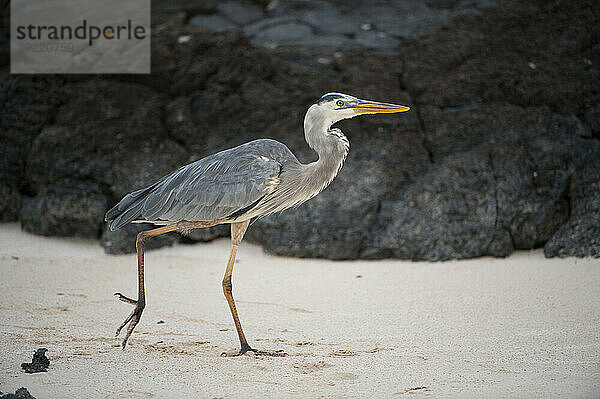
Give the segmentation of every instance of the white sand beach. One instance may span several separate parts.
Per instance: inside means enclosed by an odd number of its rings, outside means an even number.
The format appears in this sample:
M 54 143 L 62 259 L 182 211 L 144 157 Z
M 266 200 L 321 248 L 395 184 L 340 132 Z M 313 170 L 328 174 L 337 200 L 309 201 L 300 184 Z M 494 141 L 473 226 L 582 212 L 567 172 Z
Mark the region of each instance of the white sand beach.
M 520 252 L 506 259 L 485 258 L 437 263 L 392 260 L 339 262 L 266 256 L 258 246 L 242 243 L 232 281 L 240 317 L 250 344 L 259 349 L 284 349 L 289 355 L 283 358 L 244 356 L 233 358 L 220 357 L 222 352 L 236 349 L 239 341 L 220 285 L 229 249 L 229 240 L 149 251 L 146 255 L 147 308 L 125 352 L 113 332 L 132 309 L 112 295 L 116 291 L 136 297 L 136 255 L 106 256 L 97 241 L 40 237 L 22 232 L 17 224 L 1 224 L 0 229 L 0 392 L 13 392 L 23 385 L 35 398 L 396 398 L 587 398 L 600 397 L 600 259 L 544 259 L 542 251 Z M 51 364 L 47 373 L 25 374 L 20 367 L 40 346 L 47 348 Z

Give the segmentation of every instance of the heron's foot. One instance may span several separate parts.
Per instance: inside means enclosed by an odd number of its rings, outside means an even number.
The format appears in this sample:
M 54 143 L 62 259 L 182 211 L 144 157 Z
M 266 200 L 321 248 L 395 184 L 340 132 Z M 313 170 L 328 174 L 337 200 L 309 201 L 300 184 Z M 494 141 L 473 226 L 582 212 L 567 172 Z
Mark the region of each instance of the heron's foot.
M 274 351 L 266 350 L 261 350 L 251 349 L 249 350 L 253 352 L 254 356 L 259 356 L 280 357 L 285 357 L 288 355 L 285 351 L 281 350 L 272 350 Z
M 242 345 L 240 350 L 235 352 L 223 352 L 220 356 L 227 357 L 235 357 L 243 355 L 249 352 L 256 357 L 261 356 L 280 357 L 284 357 L 288 354 L 282 350 L 269 351 L 259 350 L 252 348 L 246 343 L 245 345 Z
M 115 336 L 118 336 L 123 328 L 128 325 L 126 333 L 121 345 L 124 350 L 126 345 L 126 344 L 133 331 L 139 322 L 143 311 L 145 306 L 144 302 L 137 301 L 130 298 L 126 297 L 120 293 L 115 293 L 115 296 L 118 296 L 120 300 L 130 304 L 135 305 L 135 308 L 119 327 L 117 328 Z

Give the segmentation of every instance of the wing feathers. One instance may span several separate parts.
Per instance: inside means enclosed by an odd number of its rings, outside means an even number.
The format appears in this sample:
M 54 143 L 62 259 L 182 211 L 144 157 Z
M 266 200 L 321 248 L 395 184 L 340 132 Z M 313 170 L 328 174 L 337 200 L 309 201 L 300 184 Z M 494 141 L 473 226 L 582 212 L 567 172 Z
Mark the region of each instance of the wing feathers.
M 270 140 L 258 140 L 207 157 L 178 169 L 151 186 L 128 194 L 113 208 L 106 213 L 106 221 L 112 221 L 110 226 L 113 231 L 135 219 L 176 222 L 181 220 L 196 221 L 207 221 L 230 216 L 255 205 L 264 195 L 269 194 L 277 187 L 282 165 L 274 159 L 263 155 L 264 146 L 284 145 Z

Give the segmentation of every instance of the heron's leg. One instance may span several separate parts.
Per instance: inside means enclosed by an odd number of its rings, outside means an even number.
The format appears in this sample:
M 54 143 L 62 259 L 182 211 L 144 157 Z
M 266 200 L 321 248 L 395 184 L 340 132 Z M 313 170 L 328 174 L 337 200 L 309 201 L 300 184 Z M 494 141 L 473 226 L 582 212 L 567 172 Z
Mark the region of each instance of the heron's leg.
M 241 348 L 239 354 L 242 354 L 251 349 L 245 337 L 239 318 L 237 310 L 232 293 L 232 285 L 231 278 L 232 274 L 238 247 L 248 226 L 249 221 L 236 223 L 231 224 L 231 238 L 232 246 L 226 268 L 225 274 L 222 283 L 223 291 L 229 306 L 233 318 L 240 342 Z
M 254 352 L 257 355 L 280 356 L 286 356 L 286 353 L 282 351 L 276 351 L 272 352 L 268 351 L 261 351 L 251 348 L 248 343 L 244 334 L 239 318 L 232 292 L 232 285 L 231 278 L 235 261 L 238 245 L 239 247 L 250 221 L 234 223 L 231 224 L 231 237 L 232 245 L 225 273 L 222 283 L 223 291 L 229 305 L 238 335 L 241 347 L 239 352 L 231 354 L 225 353 L 221 354 L 224 356 L 238 356 L 250 351 Z
M 122 329 L 129 323 L 126 334 L 122 342 L 122 348 L 125 349 L 126 344 L 130 336 L 140 319 L 145 306 L 144 270 L 144 243 L 148 238 L 160 235 L 171 231 L 178 230 L 178 226 L 175 224 L 141 232 L 137 235 L 136 244 L 138 267 L 138 299 L 136 300 L 127 297 L 118 292 L 114 294 L 119 297 L 120 300 L 136 306 L 131 313 L 117 329 L 116 334 L 118 336 Z

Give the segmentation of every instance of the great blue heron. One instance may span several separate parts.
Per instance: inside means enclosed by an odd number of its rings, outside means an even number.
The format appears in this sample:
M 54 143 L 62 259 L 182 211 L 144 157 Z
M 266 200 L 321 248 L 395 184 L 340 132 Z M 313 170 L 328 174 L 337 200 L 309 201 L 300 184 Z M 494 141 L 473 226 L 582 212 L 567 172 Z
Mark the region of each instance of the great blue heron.
M 283 143 L 269 139 L 260 139 L 214 154 L 182 167 L 162 178 L 151 186 L 129 193 L 114 207 L 106 213 L 105 220 L 110 222 L 110 229 L 115 230 L 131 222 L 141 221 L 163 226 L 138 233 L 136 242 L 138 269 L 138 299 L 134 300 L 119 293 L 114 294 L 121 300 L 136 307 L 117 330 L 116 335 L 129 323 L 126 334 L 122 342 L 123 349 L 140 319 L 145 305 L 144 272 L 144 243 L 148 238 L 171 232 L 212 226 L 225 223 L 231 224 L 231 238 L 232 246 L 222 283 L 223 291 L 231 311 L 241 346 L 238 356 L 252 350 L 255 354 L 284 355 L 281 351 L 272 352 L 258 351 L 250 347 L 241 326 L 232 293 L 231 277 L 237 251 L 251 219 L 280 211 L 300 204 L 315 196 L 328 186 L 342 167 L 349 150 L 349 141 L 340 129 L 331 127 L 335 122 L 364 114 L 391 113 L 405 112 L 411 109 L 406 106 L 362 100 L 343 93 L 327 93 L 308 109 L 304 119 L 305 142 L 318 154 L 318 161 L 303 165 Z

